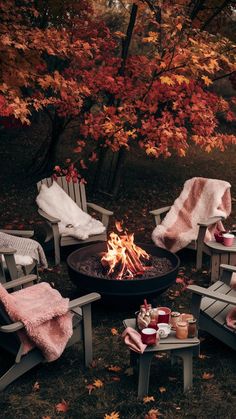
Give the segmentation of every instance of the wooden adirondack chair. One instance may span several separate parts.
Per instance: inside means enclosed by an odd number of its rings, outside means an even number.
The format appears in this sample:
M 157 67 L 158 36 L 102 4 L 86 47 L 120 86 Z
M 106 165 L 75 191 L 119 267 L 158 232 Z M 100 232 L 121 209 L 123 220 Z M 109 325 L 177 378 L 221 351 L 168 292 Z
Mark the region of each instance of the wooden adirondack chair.
M 38 276 L 38 265 L 36 260 L 33 261 L 33 263 L 25 266 L 16 265 L 14 254 L 16 253 L 16 249 L 7 247 L 0 247 L 0 282 L 5 283 L 7 279 L 14 280 L 23 275 L 27 275 L 33 272 Z M 0 232 L 8 234 L 25 238 L 32 238 L 34 234 L 34 230 L 11 230 L 1 229 Z M 2 256 L 4 256 L 5 264 L 2 259 Z
M 207 228 L 213 226 L 223 219 L 223 217 L 213 217 L 201 223 L 198 223 L 199 227 L 199 230 L 197 239 L 190 242 L 187 248 L 192 249 L 196 251 L 196 268 L 197 270 L 201 269 L 202 265 L 203 257 L 203 253 L 204 253 L 210 256 L 211 255 L 211 251 L 204 242 L 204 240 Z M 154 210 L 150 211 L 149 213 L 154 216 L 156 226 L 157 225 L 161 224 L 162 221 L 168 211 L 170 210 L 171 206 L 167 206 Z
M 24 328 L 23 323 L 19 322 L 13 323 L 1 305 L 0 306 L 0 347 L 2 348 L 14 356 L 15 360 L 13 365 L 0 377 L 0 391 L 4 390 L 7 386 L 32 368 L 45 360 L 40 350 L 35 348 L 25 355 L 22 355 L 22 345 L 16 332 Z M 73 334 L 68 343 L 67 347 L 81 340 L 83 341 L 84 357 L 85 365 L 88 366 L 92 361 L 92 334 L 91 311 L 91 303 L 101 298 L 101 296 L 97 293 L 92 293 L 73 300 L 69 304 L 69 310 L 75 314 L 73 320 Z M 29 275 L 7 283 L 3 285 L 7 290 L 17 287 L 29 284 L 38 279 L 36 275 Z
M 45 243 L 52 239 L 54 240 L 55 263 L 56 265 L 60 263 L 60 247 L 78 244 L 83 244 L 92 242 L 107 241 L 107 236 L 106 232 L 102 234 L 94 235 L 85 240 L 79 240 L 75 238 L 68 236 L 61 236 L 59 232 L 58 224 L 61 220 L 52 217 L 40 209 L 38 209 L 39 214 L 46 220 L 47 224 L 47 235 L 45 239 Z M 104 225 L 107 229 L 109 221 L 109 216 L 113 215 L 113 212 L 103 208 L 93 203 L 87 202 L 86 197 L 86 193 L 84 184 L 77 183 L 67 182 L 65 177 L 59 177 L 57 180 L 58 183 L 63 189 L 75 202 L 84 212 L 88 212 L 88 208 L 90 208 L 101 214 L 102 218 L 101 220 Z M 49 188 L 52 184 L 52 178 L 45 178 L 37 183 L 38 190 L 40 190 L 41 185 L 46 184 Z
M 236 351 L 236 330 L 227 327 L 225 320 L 226 316 L 230 309 L 236 306 L 236 291 L 231 289 L 229 284 L 230 284 L 232 273 L 236 271 L 236 267 L 222 264 L 220 268 L 220 277 L 218 281 L 214 283 L 207 289 L 199 286 L 192 285 L 187 287 L 192 293 L 191 311 L 198 320 L 200 329 L 206 331 Z

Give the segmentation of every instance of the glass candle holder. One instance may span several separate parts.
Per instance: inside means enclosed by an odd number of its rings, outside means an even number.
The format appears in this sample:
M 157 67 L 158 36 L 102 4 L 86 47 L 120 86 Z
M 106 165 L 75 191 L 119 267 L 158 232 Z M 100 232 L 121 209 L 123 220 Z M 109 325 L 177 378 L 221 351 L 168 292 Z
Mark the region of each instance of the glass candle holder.
M 181 316 L 180 312 L 171 312 L 171 318 L 170 322 L 171 324 L 171 328 L 174 330 L 176 330 L 176 324 L 180 321 L 181 317 Z
M 187 339 L 188 337 L 188 323 L 186 322 L 178 322 L 176 325 L 176 338 L 181 339 Z
M 191 319 L 189 320 L 188 321 L 188 337 L 190 338 L 194 338 L 196 336 L 197 332 L 197 326 L 196 319 Z

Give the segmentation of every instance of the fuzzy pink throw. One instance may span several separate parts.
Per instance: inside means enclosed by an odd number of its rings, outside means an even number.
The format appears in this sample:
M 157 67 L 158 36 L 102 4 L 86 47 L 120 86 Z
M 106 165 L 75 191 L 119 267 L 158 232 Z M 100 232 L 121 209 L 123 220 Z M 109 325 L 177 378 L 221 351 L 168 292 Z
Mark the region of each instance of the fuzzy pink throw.
M 230 183 L 221 180 L 196 177 L 186 181 L 179 197 L 177 198 L 161 224 L 156 227 L 152 234 L 152 238 L 155 244 L 160 247 L 165 248 L 173 252 L 176 252 L 185 247 L 193 240 L 197 239 L 199 227 L 198 224 L 212 217 L 219 216 L 225 218 L 231 213 L 231 206 Z M 213 231 L 207 230 L 205 241 L 213 239 L 213 234 L 215 229 L 219 230 L 223 230 L 223 226 L 221 222 L 214 227 Z
M 236 329 L 236 307 L 235 307 L 228 311 L 226 318 L 226 322 L 227 326 L 233 329 Z M 231 279 L 230 285 L 233 290 L 236 290 L 236 273 L 233 273 Z
M 123 339 L 124 337 L 124 341 L 129 347 L 129 348 L 136 352 L 141 353 L 143 353 L 147 346 L 147 345 L 142 343 L 141 336 L 136 330 L 130 327 L 127 327 L 124 331 L 122 335 Z
M 41 350 L 46 360 L 49 362 L 56 360 L 63 352 L 67 343 L 73 332 L 72 323 L 72 315 L 68 310 L 69 298 L 63 298 L 59 292 L 51 287 L 48 283 L 44 282 L 28 287 L 12 293 L 8 293 L 0 283 L 0 301 L 3 305 L 10 318 L 14 322 L 21 321 L 26 327 L 18 332 L 20 339 L 24 346 L 23 354 L 25 354 L 35 346 Z

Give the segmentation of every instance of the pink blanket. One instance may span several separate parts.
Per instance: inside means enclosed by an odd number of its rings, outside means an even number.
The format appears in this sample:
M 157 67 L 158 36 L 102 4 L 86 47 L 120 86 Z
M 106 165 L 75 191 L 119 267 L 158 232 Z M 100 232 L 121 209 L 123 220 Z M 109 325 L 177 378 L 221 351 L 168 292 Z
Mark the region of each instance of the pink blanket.
M 13 322 L 20 321 L 24 324 L 25 328 L 18 332 L 20 339 L 24 346 L 23 354 L 25 354 L 35 346 L 39 348 L 48 362 L 53 361 L 60 357 L 67 343 L 73 332 L 72 325 L 72 315 L 68 310 L 69 299 L 63 298 L 59 292 L 46 283 L 40 283 L 12 293 L 7 292 L 4 287 L 0 284 L 0 301 L 3 305 L 10 318 Z
M 233 329 L 236 329 L 236 307 L 234 307 L 228 312 L 226 318 L 226 322 L 227 326 Z M 230 285 L 232 289 L 236 290 L 236 273 L 233 273 L 232 276 L 231 280 Z
M 147 345 L 142 343 L 141 336 L 136 330 L 130 327 L 127 327 L 122 334 L 124 341 L 129 348 L 138 353 L 143 353 L 147 346 Z
M 203 222 L 209 218 L 219 216 L 225 218 L 231 213 L 231 201 L 230 188 L 231 186 L 228 182 L 216 179 L 211 179 L 196 177 L 186 181 L 183 189 L 179 197 L 177 198 L 161 224 L 156 227 L 152 234 L 152 238 L 155 244 L 160 247 L 165 248 L 173 252 L 176 252 L 185 247 L 193 240 L 197 239 L 199 227 L 198 223 Z M 213 231 L 207 230 L 205 241 L 209 240 L 213 238 Z M 217 226 L 217 230 L 224 230 L 220 221 Z

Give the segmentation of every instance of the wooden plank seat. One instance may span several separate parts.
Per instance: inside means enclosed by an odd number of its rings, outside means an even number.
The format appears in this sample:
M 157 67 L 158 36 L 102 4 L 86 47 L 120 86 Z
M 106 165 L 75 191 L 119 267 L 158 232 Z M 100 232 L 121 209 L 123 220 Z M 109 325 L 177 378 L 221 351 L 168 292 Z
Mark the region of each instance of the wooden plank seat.
M 236 267 L 228 265 L 221 265 L 220 270 L 220 279 L 206 289 L 199 286 L 191 285 L 187 288 L 193 293 L 192 297 L 191 310 L 194 315 L 198 318 L 199 328 L 211 334 L 215 337 L 220 340 L 233 349 L 236 350 L 236 330 L 229 328 L 226 324 L 226 314 L 234 307 L 236 307 L 236 291 L 230 288 L 230 283 L 233 272 L 236 272 Z

